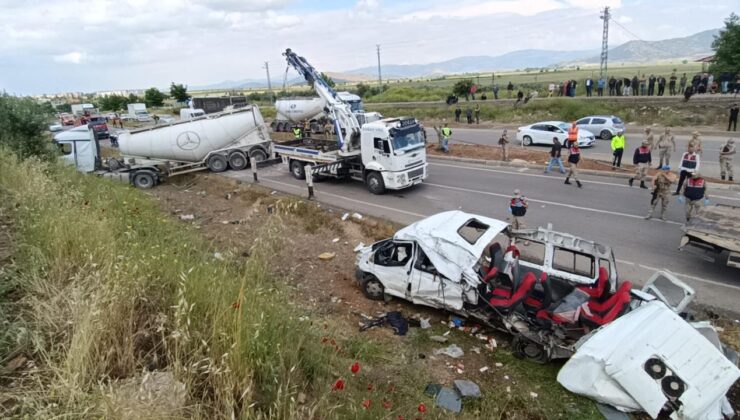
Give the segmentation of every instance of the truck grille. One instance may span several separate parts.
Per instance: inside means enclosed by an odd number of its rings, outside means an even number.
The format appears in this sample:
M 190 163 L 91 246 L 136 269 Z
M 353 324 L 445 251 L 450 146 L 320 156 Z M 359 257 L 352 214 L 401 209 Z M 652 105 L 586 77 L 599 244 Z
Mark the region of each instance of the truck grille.
M 414 179 L 420 177 L 422 177 L 424 172 L 424 167 L 420 167 L 420 168 L 413 170 L 408 173 L 409 179 Z

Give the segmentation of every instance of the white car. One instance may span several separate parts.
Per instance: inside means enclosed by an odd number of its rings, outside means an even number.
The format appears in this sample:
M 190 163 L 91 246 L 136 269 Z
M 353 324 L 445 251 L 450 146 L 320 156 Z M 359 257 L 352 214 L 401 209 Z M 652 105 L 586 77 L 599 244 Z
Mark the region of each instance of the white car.
M 562 121 L 545 121 L 518 128 L 516 136 L 518 141 L 525 146 L 536 145 L 534 144 L 552 145 L 552 138 L 557 137 L 562 145 L 567 139 L 570 124 Z M 593 146 L 595 142 L 595 135 L 589 131 L 582 129 L 578 129 L 578 145 L 583 148 Z

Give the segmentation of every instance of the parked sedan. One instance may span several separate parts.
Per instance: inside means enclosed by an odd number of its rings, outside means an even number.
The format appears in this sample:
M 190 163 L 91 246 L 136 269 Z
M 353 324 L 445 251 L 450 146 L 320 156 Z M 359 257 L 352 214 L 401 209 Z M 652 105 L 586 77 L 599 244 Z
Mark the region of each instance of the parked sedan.
M 624 130 L 625 128 L 624 122 L 618 117 L 613 115 L 607 116 L 590 116 L 579 119 L 576 123 L 579 129 L 585 129 L 597 135 L 602 139 L 609 140 L 620 131 Z
M 546 121 L 518 128 L 516 136 L 518 141 L 524 145 L 528 146 L 536 144 L 551 145 L 553 137 L 557 137 L 562 145 L 567 139 L 568 131 L 570 124 L 560 121 Z M 593 147 L 595 140 L 594 135 L 589 131 L 582 129 L 578 129 L 578 143 L 580 147 Z

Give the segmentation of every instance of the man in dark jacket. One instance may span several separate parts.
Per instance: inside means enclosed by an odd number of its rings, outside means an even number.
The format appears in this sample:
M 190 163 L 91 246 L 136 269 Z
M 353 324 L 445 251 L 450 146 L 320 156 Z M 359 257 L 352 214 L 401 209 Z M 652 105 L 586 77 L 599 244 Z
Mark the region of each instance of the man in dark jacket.
M 738 114 L 740 110 L 737 103 L 734 103 L 730 108 L 730 116 L 729 121 L 728 128 L 728 132 L 732 128 L 735 132 L 737 128 Z
M 628 182 L 631 188 L 635 179 L 640 180 L 640 188 L 646 189 L 648 188 L 645 184 L 645 179 L 647 176 L 648 169 L 651 164 L 651 154 L 649 141 L 643 141 L 641 146 L 636 149 L 633 158 L 633 164 L 637 166 L 636 172 L 634 177 L 630 178 Z
M 614 96 L 615 94 L 616 80 L 613 76 L 609 79 L 608 84 L 609 89 L 608 91 L 609 96 Z
M 669 80 L 669 94 L 672 96 L 676 95 L 676 88 L 677 76 L 675 70 L 671 73 Z
M 654 94 L 656 79 L 655 75 L 651 74 L 648 80 L 648 96 L 653 96 Z
M 636 74 L 631 81 L 632 93 L 633 96 L 638 96 L 639 94 L 639 80 Z
M 658 96 L 663 96 L 665 89 L 666 81 L 665 77 L 661 76 L 657 78 L 658 88 Z

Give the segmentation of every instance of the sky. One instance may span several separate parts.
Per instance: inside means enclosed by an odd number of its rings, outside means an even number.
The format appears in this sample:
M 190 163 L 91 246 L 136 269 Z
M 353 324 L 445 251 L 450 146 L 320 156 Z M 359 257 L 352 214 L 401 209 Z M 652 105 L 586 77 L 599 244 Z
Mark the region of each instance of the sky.
M 704 2 L 677 0 L 347 0 L 31 0 L 0 0 L 0 91 L 21 95 L 63 92 L 85 92 L 166 87 L 172 82 L 193 86 L 206 85 L 228 80 L 265 79 L 265 62 L 269 63 L 273 84 L 281 85 L 286 68 L 281 52 L 290 47 L 320 71 L 337 72 L 376 65 L 376 44 L 381 44 L 381 62 L 388 64 L 421 64 L 472 55 L 496 55 L 529 48 L 560 50 L 600 49 L 602 30 L 599 10 L 610 5 L 614 18 L 632 34 L 612 24 L 609 40 L 612 47 L 633 39 L 656 40 L 689 35 L 707 29 L 719 28 L 737 5 L 736 0 Z

